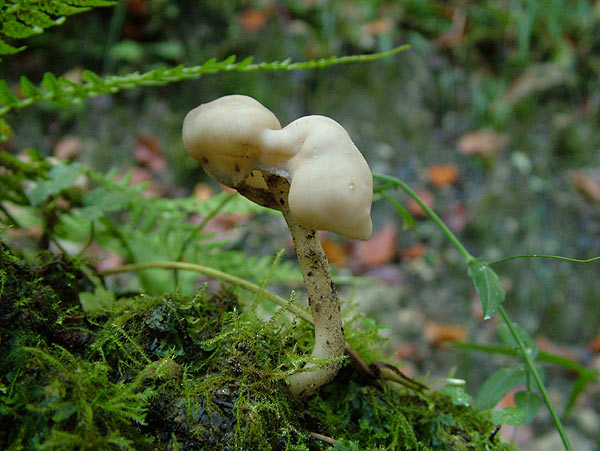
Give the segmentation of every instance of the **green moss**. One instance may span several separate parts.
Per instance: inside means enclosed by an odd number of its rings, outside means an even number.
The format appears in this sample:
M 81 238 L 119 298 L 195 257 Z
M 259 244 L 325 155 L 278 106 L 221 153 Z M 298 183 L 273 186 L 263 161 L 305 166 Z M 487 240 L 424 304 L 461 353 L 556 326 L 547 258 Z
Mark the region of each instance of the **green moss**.
M 193 297 L 174 296 L 159 297 L 146 295 L 118 300 L 109 312 L 92 316 L 81 311 L 77 301 L 80 291 L 94 291 L 73 261 L 42 258 L 35 268 L 24 264 L 4 246 L 0 247 L 0 267 L 2 298 L 0 305 L 0 338 L 4 351 L 0 357 L 0 447 L 4 449 L 258 449 L 295 450 L 324 449 L 329 446 L 311 433 L 317 433 L 337 439 L 335 449 L 508 449 L 490 438 L 493 427 L 486 416 L 452 404 L 450 399 L 434 391 L 413 391 L 376 380 L 371 380 L 348 364 L 335 380 L 308 401 L 299 401 L 290 396 L 284 379 L 299 365 L 301 350 L 310 349 L 311 327 L 302 323 L 290 323 L 279 314 L 266 323 L 240 307 L 234 294 L 227 288 L 216 294 L 204 290 Z M 378 358 L 373 348 L 376 326 L 360 319 L 346 323 L 346 337 L 370 359 Z

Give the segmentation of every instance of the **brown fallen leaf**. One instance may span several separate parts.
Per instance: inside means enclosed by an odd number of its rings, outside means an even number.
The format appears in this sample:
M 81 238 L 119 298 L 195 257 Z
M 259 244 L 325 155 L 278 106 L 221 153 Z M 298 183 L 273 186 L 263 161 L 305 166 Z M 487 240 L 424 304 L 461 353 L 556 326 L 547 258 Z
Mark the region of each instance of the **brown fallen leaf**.
M 600 353 L 600 330 L 599 330 L 597 335 L 593 338 L 589 345 L 589 347 L 590 351 L 596 353 Z
M 484 130 L 475 131 L 464 134 L 459 140 L 457 145 L 461 153 L 469 155 L 473 155 L 487 157 L 491 157 L 495 156 L 499 149 L 507 145 L 509 140 L 507 135 L 499 133 L 489 129 L 482 129 Z
M 65 136 L 57 141 L 53 148 L 53 155 L 61 160 L 65 160 L 69 161 L 73 159 L 78 156 L 81 151 L 82 147 L 82 141 L 78 137 L 72 136 Z
M 388 33 L 393 30 L 394 26 L 393 20 L 389 17 L 383 17 L 378 19 L 373 20 L 363 25 L 363 30 L 367 33 L 372 36 L 376 36 L 382 34 Z
M 249 9 L 240 13 L 239 19 L 242 26 L 246 31 L 256 32 L 264 28 L 268 20 L 268 13 L 262 10 L 253 9 Z
M 459 170 L 457 164 L 445 164 L 443 165 L 432 165 L 428 167 L 428 174 L 429 180 L 433 186 L 437 188 L 442 187 L 453 184 L 458 180 L 459 174 Z
M 410 198 L 406 202 L 406 206 L 409 212 L 414 216 L 420 218 L 424 218 L 428 216 L 418 203 L 414 199 Z M 433 208 L 434 204 L 434 194 L 430 191 L 421 189 L 415 191 L 416 193 L 423 201 L 428 207 Z
M 193 193 L 194 197 L 199 201 L 204 201 L 210 198 L 214 195 L 214 192 L 210 185 L 203 183 L 199 183 L 194 186 Z
M 427 249 L 426 245 L 422 243 L 414 243 L 407 248 L 400 251 L 398 255 L 402 258 L 405 258 L 411 260 L 416 259 L 422 257 L 425 253 Z
M 124 258 L 120 255 L 112 251 L 100 246 L 94 241 L 83 253 L 88 258 L 90 258 L 95 261 L 94 266 L 96 270 L 101 271 L 111 269 L 120 266 L 124 263 Z
M 254 216 L 250 213 L 230 213 L 228 214 L 218 215 L 213 218 L 209 221 L 205 230 L 206 232 L 213 231 L 225 231 L 230 229 L 236 226 L 247 222 Z
M 418 347 L 416 343 L 405 343 L 396 347 L 393 355 L 395 360 L 400 360 L 411 359 L 416 355 L 418 351 Z
M 424 334 L 424 338 L 435 347 L 440 347 L 447 343 L 458 342 L 463 342 L 467 337 L 467 331 L 464 326 L 448 324 L 443 324 L 432 322 L 428 322 L 425 327 Z
M 582 193 L 588 200 L 595 202 L 600 202 L 600 170 L 597 178 L 589 175 L 582 171 L 576 171 L 571 174 L 571 179 L 578 191 Z
M 450 206 L 448 211 L 444 214 L 443 219 L 447 226 L 454 232 L 459 232 L 463 230 L 467 222 L 467 210 L 464 204 L 459 201 L 454 201 Z
M 581 356 L 581 350 L 577 349 L 577 348 L 555 343 L 549 338 L 545 336 L 540 335 L 535 337 L 535 341 L 540 351 L 558 355 L 565 358 L 576 361 L 579 361 Z
M 389 224 L 374 234 L 370 240 L 358 242 L 353 246 L 352 255 L 353 260 L 358 267 L 362 269 L 371 268 L 389 263 L 396 256 L 396 241 L 397 231 L 395 225 Z
M 134 151 L 134 157 L 135 161 L 149 168 L 154 172 L 162 172 L 166 166 L 166 160 L 161 151 L 159 141 L 156 136 L 149 134 L 144 134 L 137 137 L 136 139 Z
M 346 249 L 340 243 L 329 238 L 327 234 L 321 235 L 320 233 L 322 246 L 325 253 L 330 263 L 331 263 L 337 267 L 340 268 L 346 267 L 348 262 L 348 255 Z
M 135 167 L 130 169 L 131 175 L 130 187 L 142 183 L 146 182 L 150 182 L 150 185 L 144 190 L 143 195 L 146 197 L 161 197 L 166 195 L 169 189 L 163 184 L 155 180 L 152 173 L 148 170 L 143 168 Z

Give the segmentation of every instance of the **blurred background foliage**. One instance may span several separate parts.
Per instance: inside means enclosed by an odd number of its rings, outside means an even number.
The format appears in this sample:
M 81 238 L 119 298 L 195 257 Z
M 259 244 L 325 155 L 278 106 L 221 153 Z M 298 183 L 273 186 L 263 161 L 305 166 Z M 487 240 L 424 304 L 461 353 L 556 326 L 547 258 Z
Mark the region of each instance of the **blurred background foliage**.
M 65 25 L 27 40 L 27 50 L 2 62 L 3 77 L 15 87 L 21 74 L 38 83 L 46 70 L 79 81 L 84 69 L 106 74 L 148 70 L 163 64 L 197 65 L 211 58 L 254 56 L 256 61 L 298 60 L 386 50 L 407 42 L 412 50 L 379 62 L 288 73 L 221 74 L 155 89 L 132 90 L 61 109 L 50 106 L 10 113 L 7 118 L 16 133 L 4 147 L 13 151 L 35 146 L 43 154 L 78 160 L 100 170 L 133 170 L 134 179 L 150 181 L 152 194 L 175 197 L 218 190 L 184 151 L 179 130 L 186 111 L 200 104 L 231 93 L 252 95 L 277 114 L 283 124 L 307 113 L 329 115 L 345 126 L 375 171 L 403 178 L 429 202 L 474 254 L 485 260 L 526 253 L 542 253 L 589 259 L 600 253 L 600 2 L 587 0 L 492 0 L 477 1 L 395 0 L 267 0 L 195 1 L 131 0 L 70 18 Z M 473 289 L 456 252 L 419 210 L 398 192 L 397 196 L 418 220 L 416 229 L 403 230 L 400 219 L 384 200 L 374 203 L 375 239 L 368 245 L 349 243 L 327 235 L 324 240 L 340 275 L 373 275 L 377 283 L 361 285 L 354 292 L 366 312 L 389 325 L 390 352 L 421 370 L 446 375 L 448 366 L 456 363 L 458 354 L 436 349 L 437 345 L 466 333 L 471 341 L 486 342 L 494 335 L 495 325 L 482 322 Z M 545 260 L 520 260 L 496 266 L 507 292 L 506 306 L 513 318 L 549 349 L 560 350 L 578 361 L 599 365 L 600 278 L 597 264 L 581 265 Z M 245 224 L 240 243 L 252 255 L 268 255 L 287 244 L 284 231 L 269 216 Z M 457 374 L 475 383 L 493 371 L 481 366 L 482 357 L 501 364 L 502 359 L 461 353 Z M 548 376 L 558 398 L 565 373 L 559 370 Z M 598 411 L 597 387 L 586 402 Z

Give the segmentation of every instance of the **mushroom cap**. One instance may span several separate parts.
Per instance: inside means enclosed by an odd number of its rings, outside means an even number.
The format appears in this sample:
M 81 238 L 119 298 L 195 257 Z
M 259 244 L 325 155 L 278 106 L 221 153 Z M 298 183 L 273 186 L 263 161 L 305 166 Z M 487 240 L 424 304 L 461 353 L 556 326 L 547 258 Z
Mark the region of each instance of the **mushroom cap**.
M 249 194 L 257 190 L 268 191 L 261 172 L 279 175 L 290 181 L 289 202 L 290 212 L 300 224 L 311 229 L 332 231 L 348 238 L 365 240 L 370 238 L 372 231 L 370 212 L 372 200 L 373 179 L 367 163 L 344 128 L 334 120 L 323 116 L 309 116 L 298 119 L 282 129 L 279 122 L 272 112 L 250 97 L 232 94 L 201 105 L 188 113 L 183 124 L 183 141 L 187 152 L 202 163 L 206 172 L 225 185 L 239 189 L 256 202 L 276 209 L 277 205 L 259 201 L 261 196 Z
M 214 178 L 227 186 L 234 187 L 241 183 L 259 163 L 261 153 L 260 144 L 261 133 L 265 130 L 280 129 L 281 125 L 273 113 L 253 98 L 241 95 L 229 95 L 199 106 L 188 113 L 184 119 L 182 134 L 184 145 L 188 153 L 197 160 L 201 161 L 206 172 Z
M 323 116 L 314 115 L 300 118 L 280 130 L 266 133 L 263 140 L 263 146 L 271 151 L 280 148 L 294 149 L 293 156 L 284 164 L 291 177 L 291 183 L 289 195 L 289 205 L 292 215 L 304 226 L 318 230 L 327 230 L 351 239 L 368 240 L 372 233 L 372 224 L 370 215 L 373 193 L 373 185 L 372 174 L 366 161 L 344 128 L 334 120 Z

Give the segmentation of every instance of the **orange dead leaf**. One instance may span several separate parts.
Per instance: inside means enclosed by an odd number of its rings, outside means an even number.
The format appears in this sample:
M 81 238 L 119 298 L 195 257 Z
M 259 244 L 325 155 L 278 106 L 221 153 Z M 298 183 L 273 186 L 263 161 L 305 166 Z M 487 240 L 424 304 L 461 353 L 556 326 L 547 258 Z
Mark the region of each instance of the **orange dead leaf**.
M 540 351 L 541 351 L 561 356 L 568 359 L 577 361 L 579 360 L 578 351 L 576 348 L 563 345 L 555 343 L 547 337 L 540 335 L 535 337 L 535 341 Z
M 421 243 L 414 243 L 405 249 L 400 251 L 400 256 L 407 259 L 411 260 L 419 258 L 425 254 L 427 248 L 425 244 Z
M 213 221 L 215 225 L 220 226 L 219 228 L 222 230 L 227 230 L 232 228 L 238 225 L 249 221 L 252 217 L 252 213 L 229 213 L 231 214 L 218 215 L 214 217 L 211 221 Z
M 387 17 L 384 17 L 371 21 L 367 23 L 363 26 L 364 31 L 373 36 L 378 36 L 376 35 L 384 34 L 389 32 L 394 28 L 394 24 L 391 18 Z
M 135 16 L 146 16 L 150 12 L 150 8 L 145 0 L 128 0 L 128 9 L 131 14 Z
M 347 266 L 348 255 L 344 247 L 337 242 L 326 238 L 322 238 L 322 246 L 325 253 L 328 259 L 331 263 L 337 267 L 341 268 Z
M 253 9 L 249 9 L 244 11 L 240 14 L 240 21 L 242 26 L 246 31 L 255 32 L 260 30 L 265 27 L 268 19 L 268 15 L 265 11 Z
M 414 216 L 421 218 L 423 218 L 427 216 L 425 212 L 417 202 L 411 198 L 409 198 L 406 203 L 406 206 L 409 212 Z M 431 208 L 433 208 L 434 202 L 434 195 L 430 191 L 424 190 L 416 190 L 416 194 L 422 199 L 425 204 Z
M 457 164 L 445 164 L 443 165 L 433 165 L 428 167 L 428 173 L 429 179 L 432 185 L 437 188 L 445 186 L 450 185 L 456 182 L 459 176 L 459 172 Z
M 464 326 L 447 324 L 441 324 L 433 322 L 429 322 L 425 327 L 424 334 L 425 339 L 434 346 L 437 347 L 443 346 L 445 343 L 460 342 L 464 341 L 467 337 L 467 331 Z
M 600 353 L 600 330 L 599 330 L 597 335 L 593 338 L 589 345 L 590 352 L 591 351 L 595 353 Z
M 399 345 L 395 350 L 394 353 L 394 358 L 397 360 L 404 360 L 413 357 L 418 353 L 418 349 L 416 343 L 407 343 Z
M 397 232 L 396 228 L 393 224 L 389 224 L 373 235 L 371 239 L 367 241 L 359 242 L 354 246 L 353 252 L 353 256 L 356 261 L 358 266 L 362 268 L 370 268 L 386 264 L 392 260 L 396 254 L 396 238 Z
M 208 184 L 204 183 L 198 183 L 194 188 L 193 193 L 195 198 L 199 201 L 203 201 L 208 199 L 213 196 L 214 193 L 213 190 Z
M 458 142 L 458 147 L 461 152 L 468 155 L 474 155 L 488 157 L 494 157 L 497 151 L 508 144 L 508 136 L 488 129 L 481 130 L 467 133 L 460 138 Z

